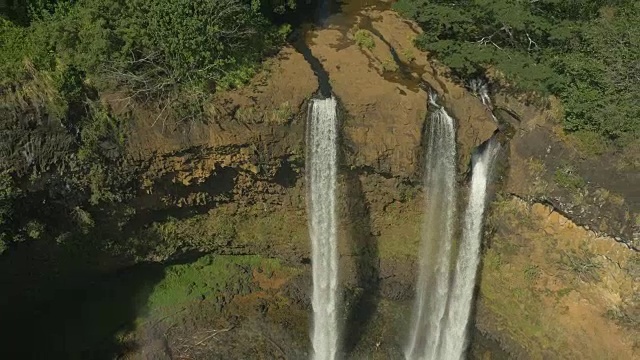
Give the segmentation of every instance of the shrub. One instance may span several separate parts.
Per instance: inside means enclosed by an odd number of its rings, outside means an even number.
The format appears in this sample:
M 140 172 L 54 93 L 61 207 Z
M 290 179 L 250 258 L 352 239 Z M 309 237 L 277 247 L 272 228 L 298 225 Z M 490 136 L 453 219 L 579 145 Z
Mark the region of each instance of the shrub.
M 609 150 L 608 142 L 609 144 L 609 139 L 598 133 L 593 131 L 579 130 L 572 134 L 572 136 L 576 141 L 576 145 L 579 151 L 580 151 L 584 154 L 591 156 L 596 156 L 601 155 Z
M 271 115 L 269 119 L 269 123 L 278 125 L 287 124 L 291 119 L 293 115 L 292 107 L 288 101 L 287 101 L 280 104 L 277 109 L 272 110 Z
M 537 280 L 540 275 L 540 268 L 536 265 L 529 265 L 525 268 L 524 273 L 526 280 L 530 282 L 535 282 L 533 281 Z
M 369 31 L 362 29 L 360 29 L 356 31 L 355 36 L 355 40 L 357 45 L 362 48 L 370 50 L 374 48 L 375 46 L 375 42 L 372 35 Z
M 382 62 L 382 64 L 383 70 L 387 72 L 394 72 L 398 70 L 399 68 L 398 64 L 396 63 L 394 59 L 387 59 Z
M 556 170 L 554 174 L 554 179 L 557 184 L 562 187 L 573 190 L 579 190 L 586 184 L 583 178 L 576 174 L 574 169 L 568 166 L 564 166 Z
M 587 282 L 596 282 L 600 280 L 600 277 L 598 271 L 601 267 L 601 265 L 595 261 L 592 255 L 584 250 L 580 253 L 573 251 L 563 251 L 561 254 L 561 258 L 560 263 L 561 267 L 573 273 L 581 280 Z

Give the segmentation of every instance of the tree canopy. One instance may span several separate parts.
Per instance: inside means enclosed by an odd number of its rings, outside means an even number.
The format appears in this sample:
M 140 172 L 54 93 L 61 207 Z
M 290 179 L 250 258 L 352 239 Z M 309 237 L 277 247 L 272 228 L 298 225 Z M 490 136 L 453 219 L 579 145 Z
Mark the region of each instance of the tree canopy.
M 621 141 L 640 132 L 640 108 L 636 99 L 640 96 L 640 3 L 630 0 L 499 0 L 401 0 L 394 6 L 398 11 L 419 23 L 425 33 L 417 38 L 417 44 L 452 69 L 453 73 L 461 80 L 484 74 L 490 69 L 496 70 L 506 81 L 520 90 L 544 94 L 555 94 L 563 101 L 565 112 L 564 126 L 569 131 L 586 131 L 596 133 L 605 139 Z

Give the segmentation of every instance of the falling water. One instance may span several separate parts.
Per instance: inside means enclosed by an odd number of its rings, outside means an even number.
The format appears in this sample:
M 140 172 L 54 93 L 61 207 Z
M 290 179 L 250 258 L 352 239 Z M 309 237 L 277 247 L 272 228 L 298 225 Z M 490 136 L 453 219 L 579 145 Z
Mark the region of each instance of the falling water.
M 492 166 L 500 147 L 499 143 L 493 136 L 485 145 L 483 149 L 473 155 L 472 162 L 472 176 L 469 200 L 465 214 L 463 232 L 449 301 L 449 305 L 445 328 L 443 330 L 439 359 L 455 360 L 462 359 L 467 343 L 467 328 L 472 304 L 477 268 L 479 264 L 483 217 L 487 195 L 487 185 Z
M 489 98 L 488 85 L 484 80 L 476 78 L 469 81 L 469 87 L 471 92 L 477 95 L 485 106 L 490 108 L 492 106 L 490 96 Z
M 312 100 L 307 124 L 308 134 L 307 143 L 308 147 L 307 162 L 310 199 L 308 203 L 310 236 L 312 243 L 312 262 L 313 284 L 312 306 L 314 313 L 312 339 L 315 360 L 333 360 L 336 356 L 338 345 L 338 318 L 337 314 L 338 300 L 337 284 L 338 280 L 338 263 L 335 204 L 336 200 L 337 147 L 337 125 L 336 102 L 333 98 Z
M 420 255 L 420 266 L 413 315 L 413 321 L 409 339 L 405 352 L 406 359 L 436 359 L 436 351 L 446 306 L 449 281 L 449 264 L 454 224 L 456 201 L 455 171 L 456 165 L 455 128 L 453 119 L 449 116 L 444 108 L 437 105 L 433 96 L 430 103 L 438 108 L 429 117 L 425 181 L 426 203 L 422 243 Z
M 478 96 L 484 106 L 488 109 L 493 120 L 497 123 L 498 121 L 493 112 L 493 105 L 490 98 L 489 93 L 489 87 L 486 81 L 479 79 L 472 79 L 469 83 L 469 87 L 472 92 Z

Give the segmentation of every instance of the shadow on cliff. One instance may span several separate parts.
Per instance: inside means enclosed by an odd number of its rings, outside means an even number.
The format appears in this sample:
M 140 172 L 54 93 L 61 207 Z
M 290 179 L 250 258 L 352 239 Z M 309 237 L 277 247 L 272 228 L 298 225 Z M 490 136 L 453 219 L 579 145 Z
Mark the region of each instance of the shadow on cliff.
M 164 276 L 164 264 L 141 264 L 110 274 L 100 274 L 84 255 L 53 249 L 34 249 L 33 245 L 15 249 L 3 256 L 0 267 L 3 272 L 0 278 L 5 294 L 0 302 L 3 334 L 0 338 L 0 357 L 7 359 L 109 359 L 118 358 L 136 345 L 123 339 L 119 335 L 135 329 L 137 318 L 143 314 L 146 302 L 153 288 Z
M 484 332 L 476 325 L 484 320 L 479 313 L 479 309 L 481 298 L 481 287 L 486 253 L 492 246 L 492 241 L 497 232 L 496 225 L 492 225 L 489 219 L 494 209 L 492 205 L 497 193 L 503 190 L 504 182 L 502 178 L 506 172 L 508 167 L 508 154 L 509 148 L 505 147 L 499 154 L 487 187 L 487 196 L 485 212 L 483 223 L 483 233 L 480 251 L 480 261 L 478 265 L 473 292 L 473 299 L 467 327 L 469 340 L 466 348 L 467 358 L 472 360 L 484 358 L 486 353 L 490 353 L 492 359 L 501 360 L 505 359 L 518 358 L 517 354 L 511 354 L 505 350 L 499 340 Z M 472 174 L 469 170 L 467 181 L 471 181 Z M 469 169 L 473 166 L 470 162 Z
M 345 331 L 345 351 L 347 355 L 351 354 L 360 342 L 372 320 L 378 305 L 380 286 L 379 254 L 377 241 L 372 234 L 371 225 L 370 211 L 367 205 L 360 178 L 356 172 L 346 172 L 345 180 L 347 211 L 350 226 L 347 230 L 349 240 L 352 245 L 352 253 L 355 258 L 356 284 L 357 289 L 352 296 L 348 310 Z

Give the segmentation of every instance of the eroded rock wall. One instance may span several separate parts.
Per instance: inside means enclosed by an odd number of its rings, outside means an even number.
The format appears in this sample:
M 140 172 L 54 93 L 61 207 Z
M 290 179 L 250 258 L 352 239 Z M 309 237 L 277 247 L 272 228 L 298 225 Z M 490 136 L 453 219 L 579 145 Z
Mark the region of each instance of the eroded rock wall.
M 561 135 L 552 112 L 524 105 L 522 100 L 497 95 L 498 118 L 510 130 L 504 166 L 497 179 L 498 199 L 491 207 L 484 246 L 476 327 L 489 338 L 497 339 L 516 357 L 544 358 L 559 354 L 571 358 L 610 358 L 607 354 L 621 354 L 623 359 L 637 356 L 638 321 L 637 254 L 629 249 L 637 246 L 638 221 L 637 172 L 612 168 L 606 161 L 583 158 Z M 423 131 L 428 111 L 428 95 L 419 83 L 427 82 L 457 121 L 459 183 L 463 186 L 472 150 L 491 136 L 498 127 L 478 98 L 446 78 L 446 70 L 433 65 L 411 42 L 419 30 L 388 9 L 365 8 L 330 17 L 325 28 L 310 31 L 306 36 L 310 51 L 322 65 L 341 104 L 340 225 L 340 264 L 350 306 L 361 304 L 370 313 L 355 320 L 372 317 L 370 335 L 360 347 L 373 358 L 387 358 L 403 339 L 387 337 L 383 325 L 389 318 L 401 323 L 413 294 L 424 201 L 420 184 L 423 173 Z M 309 258 L 304 169 L 306 106 L 319 84 L 305 58 L 290 48 L 285 48 L 248 87 L 218 95 L 208 106 L 209 121 L 169 130 L 148 114 L 140 113 L 130 140 L 130 152 L 145 171 L 139 197 L 131 205 L 138 209 L 134 223 L 144 228 L 136 245 L 139 257 L 160 261 L 190 250 L 231 254 L 256 254 L 279 258 L 303 271 L 287 285 L 290 299 L 302 308 L 308 307 Z M 370 33 L 374 46 L 363 46 L 355 40 L 357 31 Z M 617 175 L 605 178 L 600 168 Z M 387 350 L 377 352 L 388 338 Z

